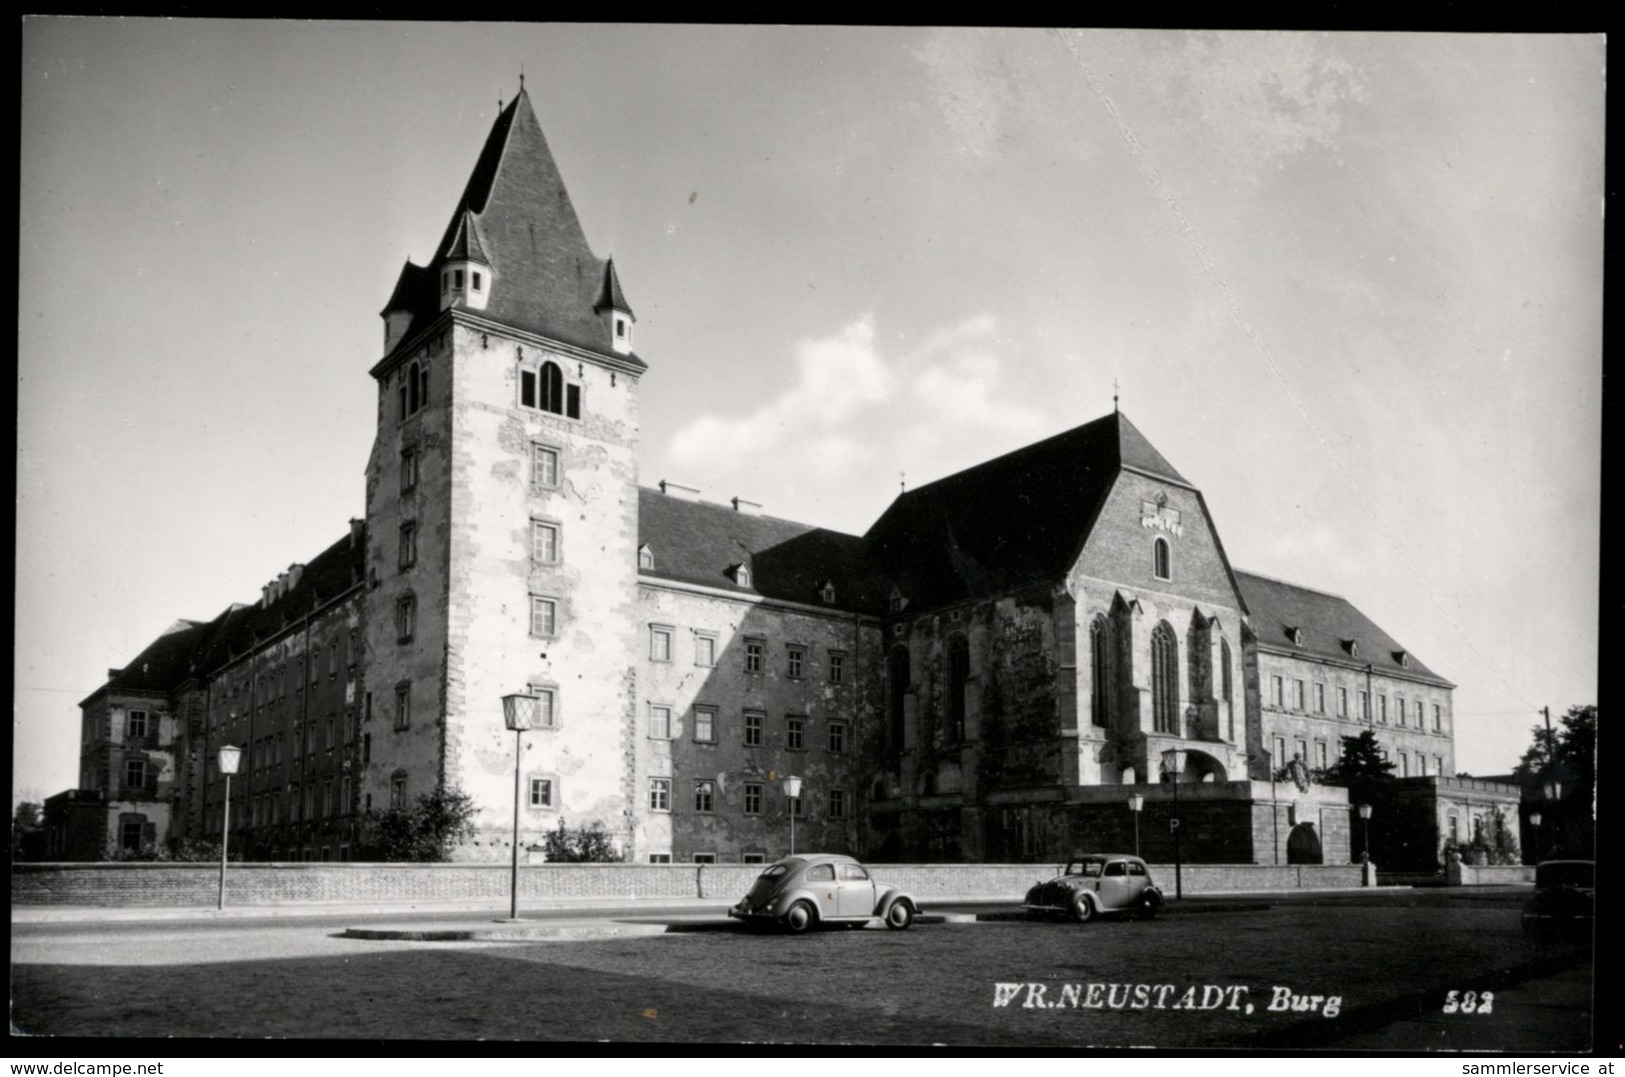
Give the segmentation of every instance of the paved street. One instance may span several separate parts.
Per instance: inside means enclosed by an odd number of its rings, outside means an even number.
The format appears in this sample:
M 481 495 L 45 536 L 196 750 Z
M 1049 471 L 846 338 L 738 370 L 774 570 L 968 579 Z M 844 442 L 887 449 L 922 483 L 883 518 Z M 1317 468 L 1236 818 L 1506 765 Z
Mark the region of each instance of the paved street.
M 907 933 L 849 929 L 793 938 L 726 929 L 600 941 L 524 943 L 427 943 L 337 938 L 341 925 L 293 918 L 260 921 L 17 925 L 12 943 L 14 1023 L 29 1033 L 144 1036 L 254 1036 L 384 1039 L 573 1039 L 983 1044 L 1006 1047 L 1074 1044 L 1418 1050 L 1434 1048 L 1580 1050 L 1590 1042 L 1589 955 L 1575 948 L 1527 943 L 1518 930 L 1518 895 L 1404 892 L 1190 904 L 1154 922 L 921 924 Z M 1498 994 L 1489 1014 L 1443 1013 L 1449 990 Z M 1540 1006 L 1530 986 L 1563 985 L 1561 997 Z M 1282 1009 L 1280 988 L 1297 996 L 1299 1009 Z M 1321 1016 L 1334 997 L 1336 1017 Z

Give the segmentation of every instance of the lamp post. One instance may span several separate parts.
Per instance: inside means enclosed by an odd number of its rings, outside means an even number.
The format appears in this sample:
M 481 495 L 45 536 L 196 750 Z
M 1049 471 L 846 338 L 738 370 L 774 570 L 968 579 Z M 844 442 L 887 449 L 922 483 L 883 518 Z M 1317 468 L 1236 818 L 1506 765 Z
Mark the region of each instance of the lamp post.
M 232 745 L 224 745 L 219 748 L 217 758 L 219 770 L 225 778 L 225 784 L 222 820 L 222 844 L 217 907 L 217 911 L 223 911 L 224 904 L 229 834 L 230 796 L 230 778 L 238 771 L 242 749 Z
M 1543 790 L 1546 799 L 1550 806 L 1547 810 L 1553 815 L 1553 825 L 1554 835 L 1551 841 L 1552 847 L 1549 851 L 1555 856 L 1558 851 L 1556 847 L 1560 836 L 1557 807 L 1562 795 L 1562 782 L 1555 780 L 1551 780 L 1544 783 Z
M 1163 752 L 1161 759 L 1163 776 L 1173 783 L 1175 812 L 1170 824 L 1173 831 L 1174 839 L 1176 867 L 1176 899 L 1182 900 L 1182 860 L 1180 842 L 1180 830 L 1181 824 L 1178 792 L 1180 776 L 1185 766 L 1187 753 L 1184 749 L 1171 749 Z
M 1539 830 L 1542 820 L 1542 813 L 1538 811 L 1529 813 L 1529 820 L 1530 824 L 1533 829 L 1535 862 L 1538 864 L 1540 860 L 1540 851 Z
M 1139 818 L 1144 804 L 1144 797 L 1140 794 L 1133 794 L 1128 799 L 1129 808 L 1133 814 L 1134 818 L 1135 842 L 1136 857 L 1140 856 Z
M 1362 873 L 1362 881 L 1364 885 L 1370 885 L 1365 876 L 1369 873 L 1370 857 L 1369 832 L 1369 822 L 1372 812 L 1372 805 L 1368 803 L 1362 803 L 1357 806 L 1358 815 L 1362 821 L 1363 837 L 1362 864 L 1366 866 Z
M 789 809 L 790 821 L 790 853 L 793 857 L 795 851 L 795 827 L 796 811 L 801 793 L 802 779 L 794 775 L 785 777 L 783 784 L 783 790 L 790 803 Z
M 505 728 L 515 732 L 516 741 L 512 846 L 512 857 L 510 879 L 510 921 L 518 921 L 518 875 L 521 790 L 522 733 L 537 726 L 541 700 L 539 696 L 527 693 L 515 693 L 502 697 Z

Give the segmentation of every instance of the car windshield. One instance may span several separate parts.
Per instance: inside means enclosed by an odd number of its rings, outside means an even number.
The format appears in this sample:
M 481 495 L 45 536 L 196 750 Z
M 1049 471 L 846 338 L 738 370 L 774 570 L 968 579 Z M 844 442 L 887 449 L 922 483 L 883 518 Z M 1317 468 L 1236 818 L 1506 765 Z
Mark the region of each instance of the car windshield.
M 1594 862 L 1550 862 L 1536 866 L 1536 887 L 1569 886 L 1587 888 L 1594 887 Z
M 1096 857 L 1073 861 L 1067 865 L 1065 875 L 1082 875 L 1088 877 L 1097 877 L 1101 875 L 1105 861 Z

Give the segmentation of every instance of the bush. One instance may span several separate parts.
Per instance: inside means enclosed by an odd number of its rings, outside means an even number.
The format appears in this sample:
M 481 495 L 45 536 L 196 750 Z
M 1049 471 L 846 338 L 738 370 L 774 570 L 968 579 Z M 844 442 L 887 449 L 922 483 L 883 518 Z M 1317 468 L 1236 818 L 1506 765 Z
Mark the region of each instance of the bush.
M 443 862 L 449 860 L 456 847 L 473 836 L 475 809 L 471 798 L 459 791 L 442 786 L 430 793 L 421 795 L 411 809 L 393 808 L 380 812 L 368 812 L 364 820 L 365 845 L 374 859 L 390 862 Z
M 565 820 L 561 817 L 556 829 L 545 834 L 543 844 L 546 860 L 550 862 L 620 862 L 624 856 L 614 845 L 604 825 L 597 821 L 572 829 L 567 827 Z

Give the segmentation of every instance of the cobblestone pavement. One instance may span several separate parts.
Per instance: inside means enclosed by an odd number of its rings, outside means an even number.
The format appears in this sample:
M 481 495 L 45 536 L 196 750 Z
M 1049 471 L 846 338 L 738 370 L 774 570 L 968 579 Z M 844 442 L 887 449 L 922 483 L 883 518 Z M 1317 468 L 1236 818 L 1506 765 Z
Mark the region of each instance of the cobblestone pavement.
M 997 1047 L 1077 1045 L 1422 1050 L 1467 1046 L 1475 1050 L 1584 1050 L 1590 1042 L 1589 957 L 1583 950 L 1524 941 L 1515 903 L 1486 901 L 1402 905 L 1377 901 L 1257 908 L 1144 922 L 1049 923 L 1005 922 L 917 927 L 911 931 L 847 930 L 792 937 L 725 931 L 591 942 L 452 944 L 349 940 L 328 927 L 226 928 L 73 933 L 13 937 L 13 1023 L 23 1033 L 95 1036 L 248 1036 L 379 1039 L 511 1039 L 688 1042 L 739 1041 L 984 1044 Z M 1442 1014 L 1445 992 L 1490 989 L 1503 1000 L 1489 1015 Z M 1307 1000 L 1339 998 L 1336 1018 L 1301 1010 L 1270 1010 L 1279 987 Z M 1528 984 L 1537 975 L 1569 985 L 1564 1002 L 1531 1009 Z M 1089 988 L 1095 984 L 1146 985 L 1142 1009 L 1132 988 Z M 998 1006 L 999 983 L 1023 985 Z

